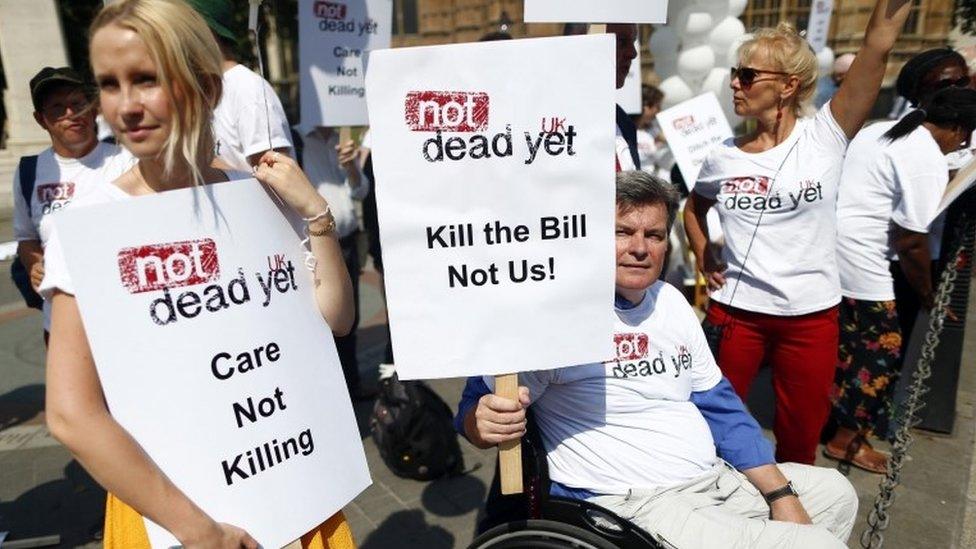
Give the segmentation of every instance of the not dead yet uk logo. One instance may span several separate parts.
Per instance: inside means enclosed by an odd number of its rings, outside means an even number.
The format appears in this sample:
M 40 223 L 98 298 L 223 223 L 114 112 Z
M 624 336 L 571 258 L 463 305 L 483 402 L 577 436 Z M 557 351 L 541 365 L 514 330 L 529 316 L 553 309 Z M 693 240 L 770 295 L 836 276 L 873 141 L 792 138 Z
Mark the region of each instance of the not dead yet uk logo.
M 205 313 L 214 313 L 251 301 L 251 291 L 243 268 L 236 268 L 237 276 L 223 284 L 221 280 L 221 265 L 216 242 L 210 238 L 128 247 L 118 251 L 117 260 L 121 285 L 131 294 L 141 294 L 162 291 L 162 295 L 152 300 L 148 307 L 149 316 L 154 323 L 161 326 L 177 322 L 180 318 L 191 319 Z M 293 263 L 281 254 L 268 255 L 268 271 L 253 274 L 263 295 L 262 306 L 267 307 L 271 304 L 273 295 L 289 293 L 298 290 Z
M 406 127 L 413 132 L 435 132 L 434 136 L 424 141 L 421 148 L 422 156 L 430 162 L 456 161 L 511 157 L 514 153 L 512 123 L 504 124 L 505 130 L 492 135 L 488 130 L 492 102 L 488 93 L 481 91 L 449 91 L 419 90 L 407 92 L 404 103 L 404 119 Z M 527 152 L 524 159 L 525 165 L 533 164 L 541 152 L 554 157 L 576 155 L 575 142 L 577 135 L 575 127 L 567 122 L 567 118 L 559 116 L 544 116 L 541 121 L 539 133 L 524 131 Z M 445 133 L 466 134 L 445 137 Z

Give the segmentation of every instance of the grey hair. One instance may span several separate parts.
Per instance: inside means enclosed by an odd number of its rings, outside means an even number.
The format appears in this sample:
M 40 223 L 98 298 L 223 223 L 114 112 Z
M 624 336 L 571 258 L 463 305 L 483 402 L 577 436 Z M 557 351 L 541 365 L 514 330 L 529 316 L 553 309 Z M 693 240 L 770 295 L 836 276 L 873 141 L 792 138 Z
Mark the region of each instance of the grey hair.
M 660 203 L 666 207 L 668 219 L 667 228 L 669 234 L 675 221 L 679 206 L 680 195 L 673 186 L 663 180 L 644 171 L 637 170 L 618 172 L 616 176 L 616 204 L 619 211 L 625 213 L 637 207 Z

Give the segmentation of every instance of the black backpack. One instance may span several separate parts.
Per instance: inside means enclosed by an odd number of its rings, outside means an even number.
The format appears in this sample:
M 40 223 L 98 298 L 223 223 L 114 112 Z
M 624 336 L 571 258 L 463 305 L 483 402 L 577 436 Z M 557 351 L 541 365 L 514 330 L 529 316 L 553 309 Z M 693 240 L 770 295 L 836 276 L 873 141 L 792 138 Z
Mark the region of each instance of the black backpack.
M 370 420 L 372 437 L 379 450 L 381 457 L 394 474 L 403 477 L 424 481 L 435 479 L 443 476 L 460 474 L 464 468 L 463 459 L 452 421 L 452 413 L 447 404 L 422 381 L 399 381 L 395 375 L 380 382 L 380 391 Z
M 11 264 L 11 278 L 29 308 L 41 309 L 43 305 L 43 299 L 33 288 L 30 281 L 30 276 L 19 257 L 15 257 Z M 36 178 L 37 156 L 26 156 L 21 158 L 18 167 L 20 190 L 23 196 L 29 212 L 31 205 L 31 200 Z

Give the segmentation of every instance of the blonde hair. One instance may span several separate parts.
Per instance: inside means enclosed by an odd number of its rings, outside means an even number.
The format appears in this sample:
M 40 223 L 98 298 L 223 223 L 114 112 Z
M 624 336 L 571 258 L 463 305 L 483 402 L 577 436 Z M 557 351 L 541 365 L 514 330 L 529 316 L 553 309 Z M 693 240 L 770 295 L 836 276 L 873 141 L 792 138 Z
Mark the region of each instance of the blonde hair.
M 165 143 L 163 153 L 164 173 L 171 174 L 178 162 L 188 164 L 195 184 L 203 184 L 203 177 L 200 166 L 209 166 L 214 156 L 214 138 L 212 126 L 212 112 L 219 102 L 222 89 L 222 58 L 217 43 L 203 18 L 181 0 L 120 0 L 105 6 L 96 17 L 90 29 L 90 37 L 105 26 L 114 25 L 134 31 L 146 44 L 157 70 L 159 82 L 168 93 L 172 103 L 172 130 Z
M 758 29 L 751 38 L 742 43 L 738 50 L 738 56 L 740 64 L 749 60 L 757 51 L 761 51 L 774 66 L 773 69 L 788 73 L 798 78 L 799 82 L 793 107 L 795 115 L 802 116 L 812 112 L 812 101 L 818 77 L 818 62 L 815 54 L 807 42 L 792 25 L 786 22 L 781 22 L 774 28 L 769 27 Z

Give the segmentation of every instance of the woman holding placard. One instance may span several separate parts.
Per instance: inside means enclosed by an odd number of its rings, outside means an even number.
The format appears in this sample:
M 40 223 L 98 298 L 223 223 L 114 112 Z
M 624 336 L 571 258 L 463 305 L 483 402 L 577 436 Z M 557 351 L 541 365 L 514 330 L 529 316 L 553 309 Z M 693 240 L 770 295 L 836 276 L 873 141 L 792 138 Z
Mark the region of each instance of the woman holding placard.
M 813 463 L 820 432 L 827 418 L 838 342 L 837 306 L 841 298 L 835 254 L 836 220 L 835 207 L 843 160 L 849 142 L 865 122 L 878 94 L 888 57 L 911 7 L 909 0 L 878 0 L 856 59 L 834 98 L 811 117 L 806 117 L 817 81 L 817 58 L 805 40 L 788 24 L 761 29 L 739 47 L 739 66 L 732 68 L 731 86 L 736 115 L 754 120 L 757 128 L 747 135 L 727 141 L 711 150 L 685 208 L 685 225 L 692 248 L 712 293 L 706 321 L 719 365 L 744 400 L 761 364 L 772 366 L 776 403 L 774 431 L 777 442 L 776 461 Z M 719 260 L 708 247 L 707 211 L 713 207 L 718 210 L 727 242 Z
M 214 148 L 211 120 L 221 92 L 221 59 L 218 47 L 204 20 L 183 2 L 175 0 L 122 0 L 104 7 L 92 25 L 90 50 L 102 111 L 122 145 L 138 159 L 138 164 L 120 178 L 83 198 L 88 203 L 122 201 L 153 193 L 243 178 L 249 175 L 213 168 Z M 214 521 L 167 478 L 108 411 L 58 239 L 53 236 L 42 289 L 53 302 L 53 321 L 47 367 L 47 423 L 53 435 L 65 444 L 100 484 L 110 492 L 107 503 L 104 539 L 106 547 L 149 547 L 141 514 L 173 533 L 185 547 L 257 547 L 257 543 L 242 529 Z M 269 152 L 262 158 L 254 176 L 269 187 L 307 221 L 311 252 L 315 259 L 316 299 L 321 313 L 335 332 L 341 334 L 349 330 L 353 316 L 351 285 L 334 232 L 334 224 L 327 202 L 318 194 L 292 159 Z M 350 532 L 341 512 L 302 538 L 303 547 L 353 547 Z

